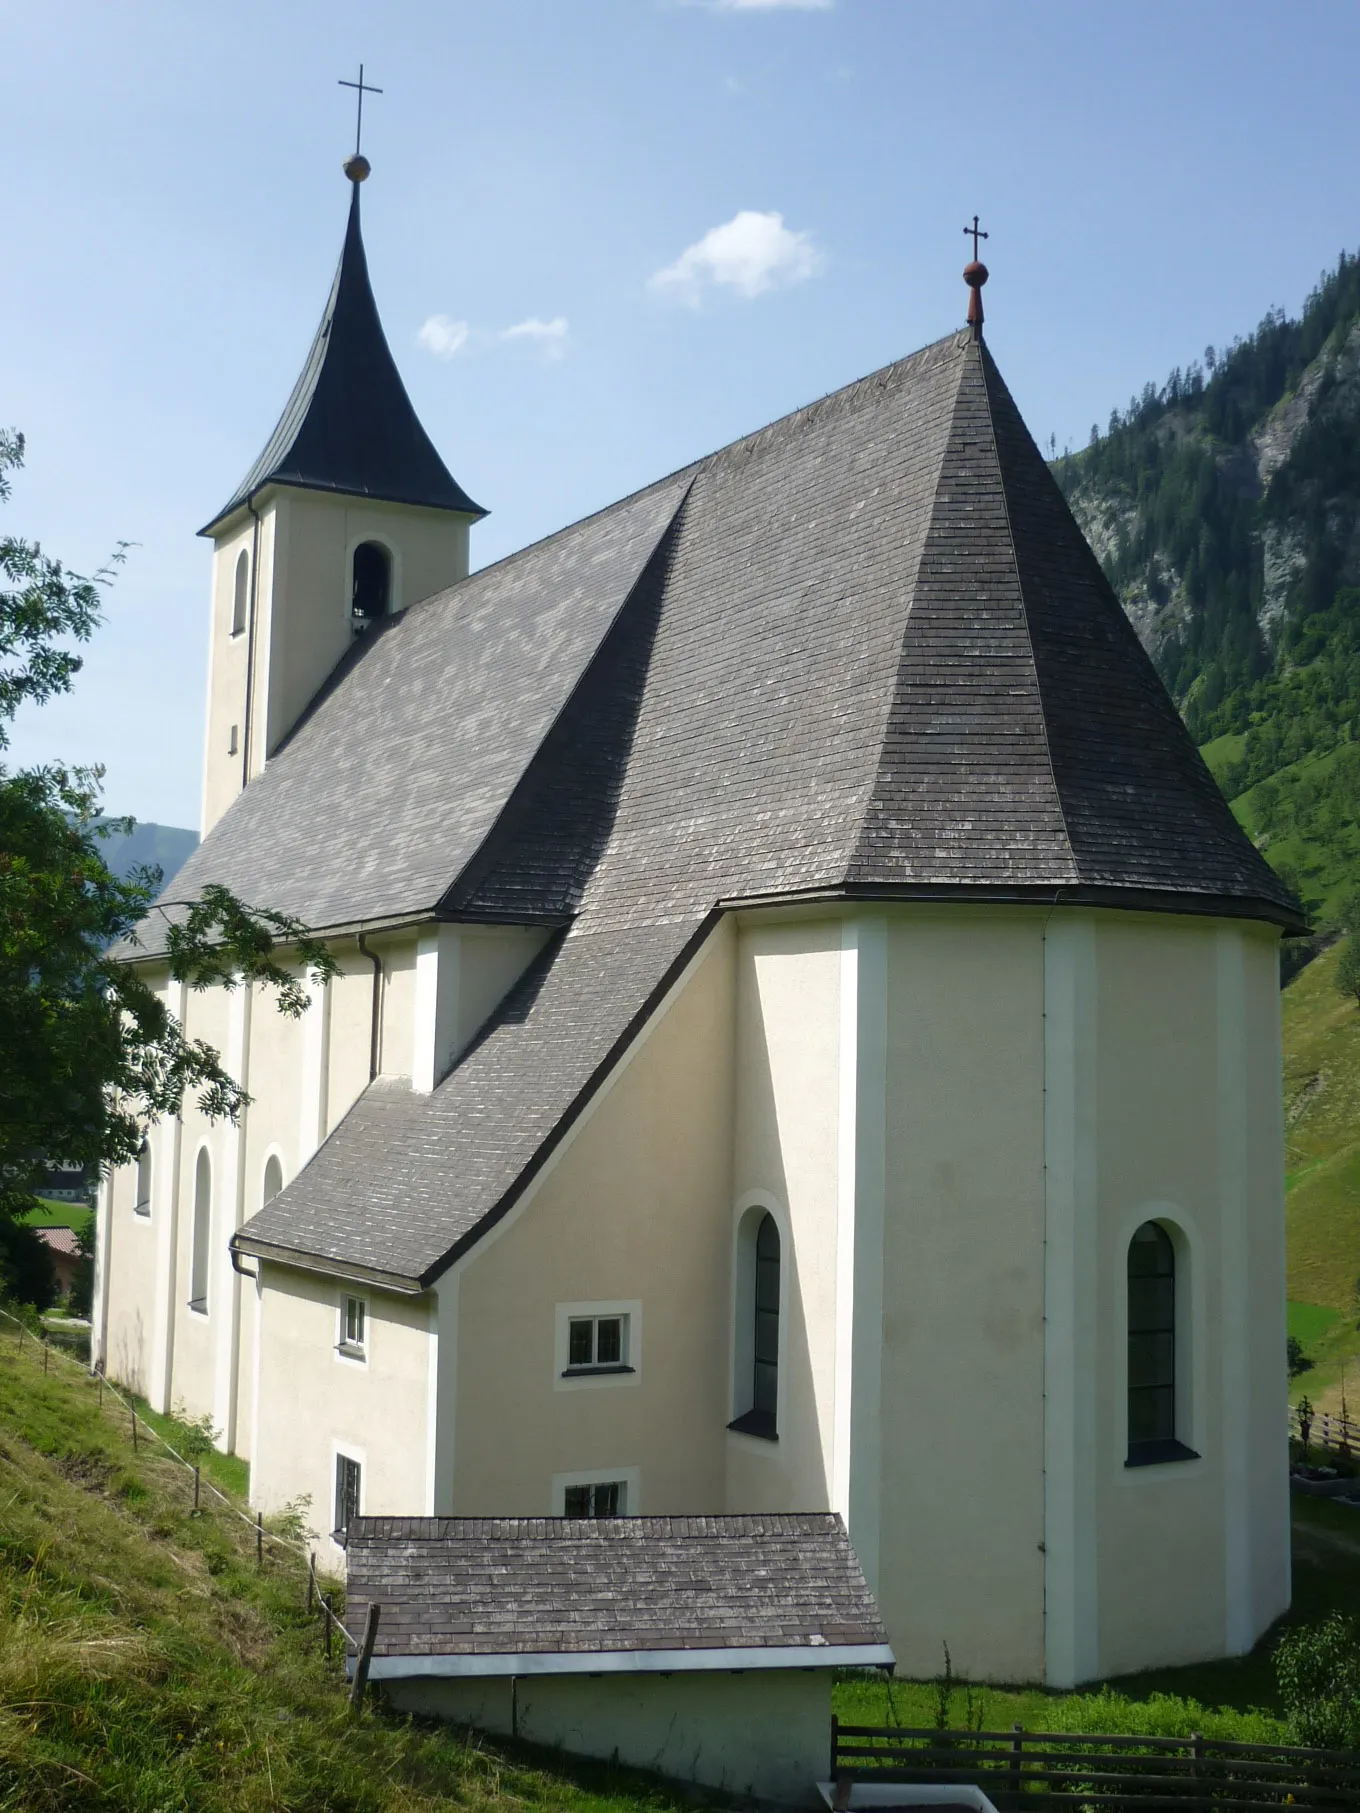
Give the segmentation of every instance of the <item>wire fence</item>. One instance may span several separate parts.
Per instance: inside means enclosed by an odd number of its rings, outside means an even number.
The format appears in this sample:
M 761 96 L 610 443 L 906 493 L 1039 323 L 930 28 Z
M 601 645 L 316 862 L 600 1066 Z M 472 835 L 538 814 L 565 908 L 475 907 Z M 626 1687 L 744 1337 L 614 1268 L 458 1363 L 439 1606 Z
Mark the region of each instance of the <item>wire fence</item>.
M 332 1656 L 335 1635 L 361 1659 L 372 1646 L 368 1630 L 361 1641 L 349 1631 L 334 1608 L 333 1594 L 323 1588 L 316 1569 L 315 1551 L 302 1541 L 265 1527 L 262 1511 L 250 1516 L 202 1472 L 201 1466 L 181 1453 L 158 1428 L 137 1412 L 135 1402 L 106 1377 L 101 1366 L 88 1366 L 7 1309 L 0 1307 L 0 1317 L 17 1331 L 16 1351 L 24 1353 L 26 1340 L 47 1374 L 53 1354 L 87 1381 L 96 1381 L 101 1411 L 105 1392 L 126 1412 L 134 1452 L 138 1451 L 140 1439 L 148 1437 L 193 1479 L 195 1513 L 201 1511 L 201 1494 L 206 1492 L 254 1535 L 257 1565 L 263 1566 L 265 1546 L 305 1563 L 308 1615 L 315 1613 L 322 1618 L 324 1652 L 328 1661 Z M 361 1703 L 364 1680 L 357 1672 L 352 1700 L 356 1707 Z

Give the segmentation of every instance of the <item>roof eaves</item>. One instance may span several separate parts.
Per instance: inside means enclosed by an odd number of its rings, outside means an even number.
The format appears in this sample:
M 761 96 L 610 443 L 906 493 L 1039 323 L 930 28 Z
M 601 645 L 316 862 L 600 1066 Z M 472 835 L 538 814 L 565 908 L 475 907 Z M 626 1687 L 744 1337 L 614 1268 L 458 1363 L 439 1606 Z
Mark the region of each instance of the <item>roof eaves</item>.
M 731 1672 L 767 1669 L 895 1668 L 895 1655 L 888 1644 L 787 1643 L 783 1644 L 676 1648 L 385 1655 L 372 1659 L 369 1679 L 451 1678 L 593 1674 Z M 347 1668 L 352 1675 L 356 1658 L 347 1658 Z

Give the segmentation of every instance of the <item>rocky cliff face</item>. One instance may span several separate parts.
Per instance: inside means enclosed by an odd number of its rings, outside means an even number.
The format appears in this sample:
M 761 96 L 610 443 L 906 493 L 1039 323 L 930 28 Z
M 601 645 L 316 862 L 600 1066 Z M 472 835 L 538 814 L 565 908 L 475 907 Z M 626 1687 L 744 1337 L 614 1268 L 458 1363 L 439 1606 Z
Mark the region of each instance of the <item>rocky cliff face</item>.
M 1340 590 L 1360 584 L 1360 261 L 1345 256 L 1310 299 L 1299 321 L 1272 313 L 1250 339 L 1173 376 L 1159 389 L 1151 385 L 1083 452 L 1056 460 L 1054 470 L 1140 637 L 1199 735 L 1232 728 L 1233 702 L 1287 659 L 1292 625 L 1331 606 Z

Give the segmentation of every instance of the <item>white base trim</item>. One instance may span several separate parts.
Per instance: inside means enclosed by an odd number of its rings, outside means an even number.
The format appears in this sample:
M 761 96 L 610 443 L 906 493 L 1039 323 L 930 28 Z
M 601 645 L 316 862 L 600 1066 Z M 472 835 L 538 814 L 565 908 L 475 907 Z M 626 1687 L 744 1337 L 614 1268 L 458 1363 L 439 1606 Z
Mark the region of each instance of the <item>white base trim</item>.
M 450 1678 L 631 1673 L 729 1672 L 768 1669 L 819 1669 L 843 1667 L 893 1667 L 896 1661 L 890 1646 L 885 1645 L 800 1645 L 688 1650 L 642 1650 L 603 1652 L 539 1652 L 518 1654 L 389 1656 L 373 1659 L 369 1679 Z M 355 1658 L 349 1657 L 346 1665 L 352 1675 Z

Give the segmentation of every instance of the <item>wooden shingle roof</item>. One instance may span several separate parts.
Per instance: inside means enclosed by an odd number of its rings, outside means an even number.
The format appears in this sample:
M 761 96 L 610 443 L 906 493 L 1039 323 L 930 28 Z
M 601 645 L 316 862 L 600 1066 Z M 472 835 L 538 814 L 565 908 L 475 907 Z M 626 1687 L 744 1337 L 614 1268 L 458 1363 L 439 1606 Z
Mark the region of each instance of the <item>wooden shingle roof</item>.
M 385 1084 L 370 1089 L 299 1176 L 235 1237 L 244 1250 L 360 1269 L 407 1289 L 426 1284 L 513 1201 L 721 909 L 744 903 L 854 898 L 1076 903 L 1258 919 L 1299 930 L 1299 907 L 1235 822 L 1025 428 L 986 347 L 966 332 L 950 336 L 439 595 L 363 638 L 310 713 L 177 877 L 177 894 L 213 879 L 321 928 L 420 915 L 546 923 L 564 928 L 449 1076 L 427 1097 Z
M 839 1517 L 833 1513 L 740 1516 L 646 1516 L 609 1519 L 359 1518 L 347 1531 L 347 1616 L 351 1629 L 361 1630 L 370 1602 L 380 1606 L 373 1678 L 414 1673 L 488 1673 L 599 1667 L 606 1656 L 616 1668 L 888 1665 L 893 1660 L 876 1606 Z

